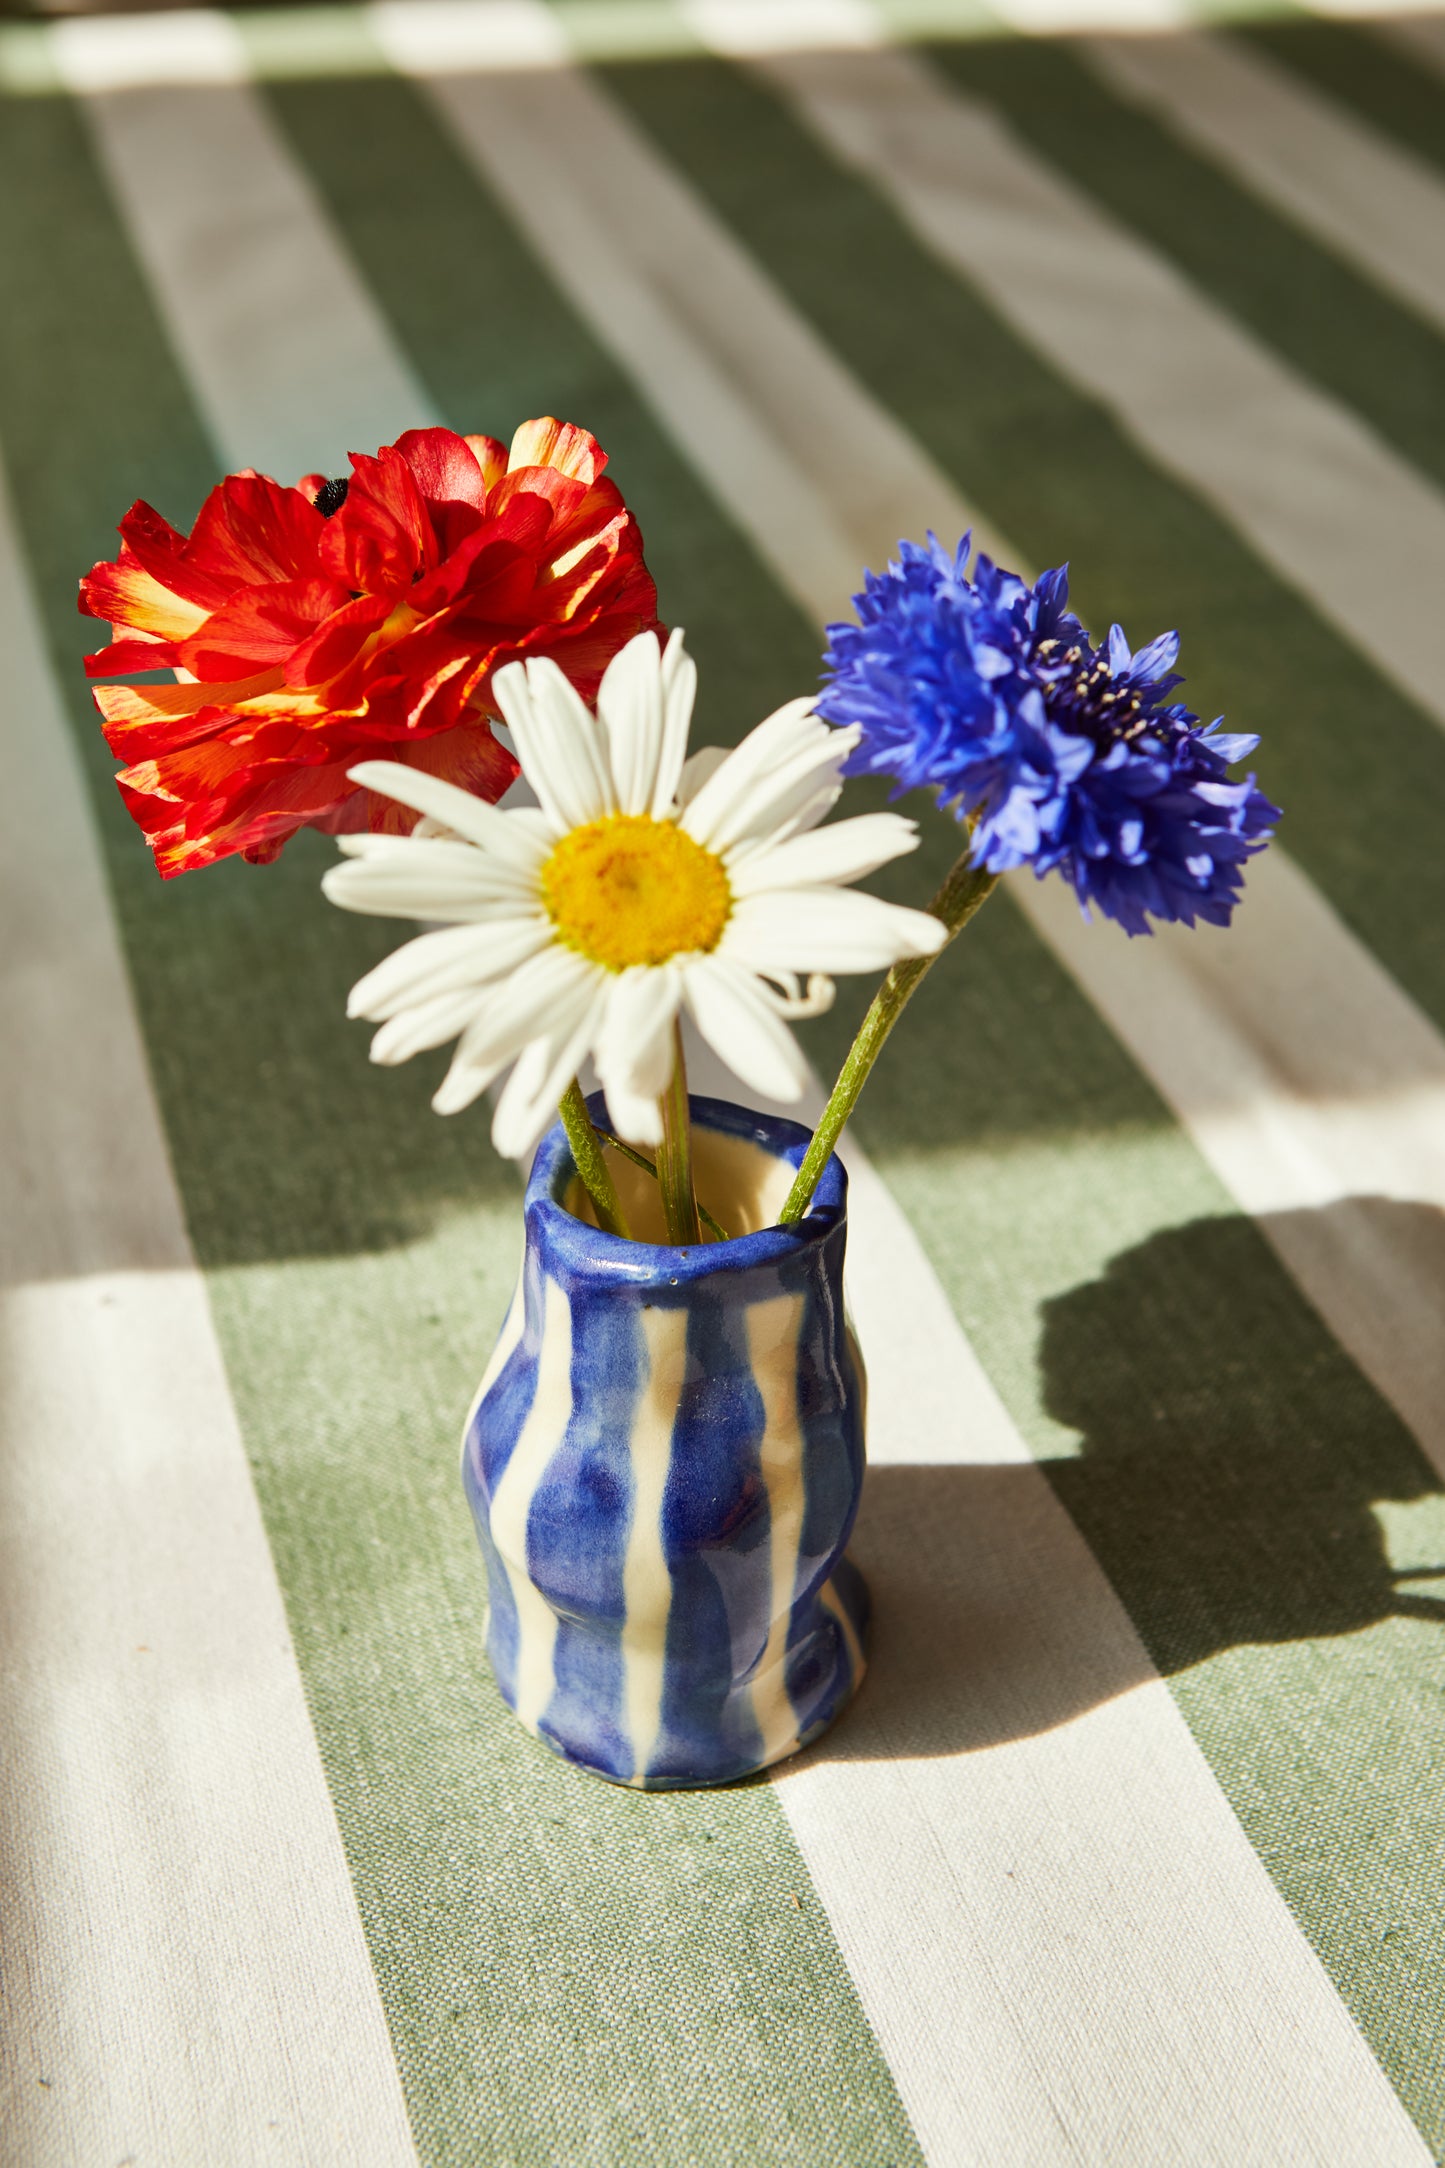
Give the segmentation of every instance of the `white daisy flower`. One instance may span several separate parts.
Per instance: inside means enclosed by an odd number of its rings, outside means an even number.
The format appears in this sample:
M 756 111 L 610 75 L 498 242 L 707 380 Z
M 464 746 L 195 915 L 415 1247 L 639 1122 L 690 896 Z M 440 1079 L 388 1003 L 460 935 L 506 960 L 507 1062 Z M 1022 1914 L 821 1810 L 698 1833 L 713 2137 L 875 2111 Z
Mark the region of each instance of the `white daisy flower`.
M 615 1130 L 637 1145 L 661 1142 L 659 1099 L 672 1077 L 676 1022 L 684 1006 L 719 1057 L 762 1096 L 792 1102 L 803 1090 L 806 1064 L 785 1019 L 821 1013 L 833 999 L 832 973 L 878 971 L 905 957 L 934 953 L 947 937 L 939 920 L 844 886 L 917 846 L 915 823 L 884 812 L 817 826 L 836 801 L 857 730 L 828 728 L 798 699 L 760 723 L 732 753 L 710 748 L 684 760 L 697 674 L 675 631 L 663 652 L 654 633 L 638 635 L 608 665 L 594 718 L 557 666 L 545 658 L 507 665 L 494 679 L 494 693 L 538 806 L 501 810 L 409 765 L 375 760 L 351 770 L 352 779 L 425 815 L 424 829 L 404 838 L 363 832 L 337 839 L 347 859 L 322 881 L 330 900 L 353 911 L 448 922 L 399 948 L 354 986 L 347 1013 L 380 1022 L 371 1058 L 392 1064 L 457 1037 L 457 1051 L 432 1104 L 442 1114 L 464 1109 L 511 1063 L 516 1063 L 495 1108 L 493 1142 L 505 1156 L 524 1158 L 540 1139 L 584 1057 L 593 1056 Z

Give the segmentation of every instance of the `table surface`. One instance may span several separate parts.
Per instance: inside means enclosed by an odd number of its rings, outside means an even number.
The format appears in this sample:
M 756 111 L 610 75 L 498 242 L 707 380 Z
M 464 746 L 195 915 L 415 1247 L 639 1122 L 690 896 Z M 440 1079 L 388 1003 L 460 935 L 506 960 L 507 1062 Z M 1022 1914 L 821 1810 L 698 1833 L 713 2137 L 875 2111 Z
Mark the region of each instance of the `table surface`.
M 1440 576 L 1445 559 L 1445 23 L 1252 14 L 1232 27 L 1106 0 L 413 3 L 0 23 L 0 656 L 3 660 L 3 1266 L 0 1871 L 8 1993 L 0 2154 L 12 2164 L 470 2163 L 1396 2164 L 1437 2159 L 1444 2140 L 1445 996 Z M 997 899 L 928 984 L 871 1085 L 852 1142 L 851 1294 L 872 1377 L 870 1476 L 855 1547 L 876 1595 L 873 1671 L 847 1721 L 777 1778 L 692 1797 L 619 1793 L 554 1762 L 501 1708 L 482 1654 L 483 1576 L 454 1468 L 457 1430 L 505 1306 L 518 1248 L 518 1182 L 471 1118 L 433 1117 L 434 1063 L 373 1070 L 344 992 L 396 933 L 321 904 L 324 839 L 163 885 L 119 806 L 82 678 L 74 586 L 137 495 L 185 525 L 220 469 L 326 470 L 428 418 L 498 434 L 544 411 L 594 428 L 641 520 L 664 611 L 700 658 L 700 740 L 729 739 L 816 678 L 822 625 L 901 536 L 976 528 L 1012 565 L 1069 560 L 1087 622 L 1182 631 L 1192 705 L 1264 736 L 1255 766 L 1286 818 L 1232 931 L 1132 941 L 1029 880 Z M 958 832 L 923 804 L 924 844 L 888 892 L 927 894 Z M 848 987 L 807 1048 L 830 1075 L 863 999 Z

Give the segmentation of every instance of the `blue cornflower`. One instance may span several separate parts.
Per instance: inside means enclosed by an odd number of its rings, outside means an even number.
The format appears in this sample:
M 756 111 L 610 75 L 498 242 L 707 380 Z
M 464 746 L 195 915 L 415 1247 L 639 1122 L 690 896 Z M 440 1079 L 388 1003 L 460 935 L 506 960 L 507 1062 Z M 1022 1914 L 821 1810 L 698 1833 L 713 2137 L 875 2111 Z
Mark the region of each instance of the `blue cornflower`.
M 930 535 L 927 547 L 904 541 L 885 574 L 868 573 L 854 604 L 859 623 L 831 624 L 819 713 L 832 724 L 862 727 L 848 772 L 889 774 L 901 791 L 931 786 L 945 805 L 973 825 L 973 860 L 994 873 L 1029 864 L 1037 875 L 1061 871 L 1086 908 L 1093 904 L 1132 934 L 1150 931 L 1151 920 L 1227 924 L 1241 889 L 1243 860 L 1266 843 L 1280 815 L 1253 780 L 1230 781 L 1227 769 L 1255 749 L 1257 736 L 1223 733 L 1171 699 L 1179 637 L 1168 633 L 1133 653 L 1120 627 L 1098 648 L 1067 605 L 1067 569 L 1046 571 L 1032 586 L 980 555 L 968 578 L 969 535 L 951 555 Z

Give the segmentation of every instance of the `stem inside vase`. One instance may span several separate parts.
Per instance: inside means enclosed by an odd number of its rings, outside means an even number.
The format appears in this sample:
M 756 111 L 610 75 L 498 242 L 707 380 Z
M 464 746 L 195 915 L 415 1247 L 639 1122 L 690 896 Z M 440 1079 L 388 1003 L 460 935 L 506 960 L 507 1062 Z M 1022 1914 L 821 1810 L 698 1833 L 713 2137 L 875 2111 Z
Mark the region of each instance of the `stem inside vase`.
M 669 1240 L 684 1247 L 700 1244 L 702 1236 L 693 1175 L 691 1126 L 684 1050 L 680 1025 L 674 1025 L 674 1060 L 671 1080 L 660 1101 L 663 1139 L 657 1160 L 657 1172 Z
M 558 1108 L 578 1173 L 590 1199 L 600 1227 L 611 1234 L 630 1240 L 630 1230 L 605 1155 L 602 1142 L 591 1120 L 579 1079 L 574 1078 Z

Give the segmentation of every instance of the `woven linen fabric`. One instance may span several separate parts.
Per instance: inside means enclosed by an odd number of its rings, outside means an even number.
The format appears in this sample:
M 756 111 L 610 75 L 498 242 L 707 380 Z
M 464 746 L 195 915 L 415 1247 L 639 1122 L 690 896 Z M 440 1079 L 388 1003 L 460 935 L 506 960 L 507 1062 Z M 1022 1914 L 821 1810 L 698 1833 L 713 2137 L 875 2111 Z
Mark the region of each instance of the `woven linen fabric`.
M 1445 710 L 1436 601 L 1445 525 L 1445 21 L 957 0 L 382 0 L 372 6 L 0 18 L 0 713 L 3 723 L 0 1525 L 0 2159 L 19 2167 L 606 2163 L 1385 2168 L 1445 2152 L 1445 1953 L 1437 1927 L 1445 1805 L 1445 911 Z M 142 494 L 183 527 L 224 468 L 325 472 L 426 420 L 497 434 L 548 411 L 594 430 L 642 524 L 666 622 L 684 625 L 702 673 L 696 742 L 727 741 L 816 679 L 824 623 L 902 535 L 977 533 L 1021 570 L 1072 559 L 1074 599 L 1093 629 L 1181 630 L 1190 704 L 1264 738 L 1253 765 L 1287 817 L 1230 930 L 1130 941 L 1027 878 L 1004 889 L 909 1009 L 850 1132 L 852 1301 L 870 1372 L 870 1474 L 854 1549 L 876 1603 L 871 1677 L 836 1732 L 772 1778 L 704 1794 L 631 1795 L 565 1768 L 502 1708 L 483 1657 L 484 1580 L 456 1469 L 458 1436 L 517 1268 L 521 1187 L 472 1117 L 432 1116 L 436 1062 L 373 1070 L 344 996 L 397 933 L 321 902 L 326 839 L 163 885 L 119 803 L 83 678 L 74 585 Z M 925 801 L 922 850 L 880 883 L 902 901 L 931 893 L 960 839 Z M 867 997 L 858 985 L 804 1035 L 818 1077 L 832 1076 Z

